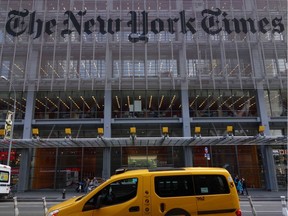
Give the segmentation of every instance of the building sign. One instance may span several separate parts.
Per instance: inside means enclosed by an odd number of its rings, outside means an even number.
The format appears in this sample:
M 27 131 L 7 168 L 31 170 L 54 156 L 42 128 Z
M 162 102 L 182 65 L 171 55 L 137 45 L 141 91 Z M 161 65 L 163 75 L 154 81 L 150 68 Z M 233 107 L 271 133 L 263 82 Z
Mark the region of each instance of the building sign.
M 0 151 L 0 161 L 6 161 L 8 158 L 8 151 Z M 12 161 L 16 159 L 16 152 L 15 151 L 11 151 L 10 160 Z
M 15 112 L 9 111 L 8 110 L 6 117 L 5 123 L 5 127 L 4 131 L 5 129 L 4 139 L 8 139 L 9 141 L 11 138 L 11 133 L 13 121 L 12 122 L 12 117 L 14 113 Z
M 243 33 L 247 34 L 248 32 L 255 33 L 260 32 L 264 34 L 268 32 L 275 33 L 281 33 L 285 30 L 284 25 L 282 22 L 282 17 L 272 17 L 271 20 L 265 17 L 259 20 L 257 20 L 250 18 L 229 18 L 228 14 L 218 8 L 214 10 L 206 9 L 201 12 L 202 17 L 201 23 L 201 27 L 203 31 L 210 35 L 215 35 L 223 31 L 229 34 L 234 33 Z M 145 11 L 140 12 L 136 11 L 130 11 L 127 15 L 130 19 L 126 24 L 130 29 L 131 32 L 128 37 L 129 41 L 135 43 L 139 41 L 148 42 L 148 32 L 152 32 L 155 34 L 165 31 L 174 34 L 175 32 L 175 26 L 180 22 L 180 31 L 183 35 L 190 31 L 193 35 L 197 32 L 196 27 L 196 19 L 188 16 L 185 14 L 185 10 L 179 11 L 179 16 L 166 19 L 157 18 L 152 20 L 149 19 L 149 13 Z M 86 11 L 80 11 L 76 14 L 69 10 L 67 10 L 64 14 L 67 18 L 62 22 L 63 27 L 60 34 L 64 37 L 76 31 L 80 35 L 84 33 L 88 35 L 92 34 L 94 32 L 98 32 L 104 35 L 108 33 L 112 35 L 121 31 L 121 23 L 123 22 L 120 18 L 104 20 L 101 16 L 97 16 L 96 20 L 94 19 L 85 20 Z M 6 32 L 15 37 L 19 36 L 25 33 L 33 36 L 34 39 L 39 38 L 43 32 L 46 34 L 50 35 L 54 33 L 58 24 L 55 19 L 44 21 L 38 18 L 37 20 L 36 11 L 31 13 L 25 9 L 22 11 L 13 10 L 8 13 L 8 19 L 6 23 Z

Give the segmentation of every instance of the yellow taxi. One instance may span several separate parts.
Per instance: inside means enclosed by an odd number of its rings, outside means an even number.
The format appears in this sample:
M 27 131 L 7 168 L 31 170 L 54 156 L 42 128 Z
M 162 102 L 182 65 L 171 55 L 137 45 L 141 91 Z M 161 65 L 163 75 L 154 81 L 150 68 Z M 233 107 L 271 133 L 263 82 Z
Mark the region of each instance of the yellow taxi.
M 230 216 L 241 216 L 239 199 L 233 179 L 227 170 L 222 168 L 204 168 L 186 167 L 184 168 L 160 168 L 150 169 L 128 170 L 125 169 L 117 170 L 116 174 L 93 190 L 88 194 L 70 199 L 54 206 L 49 209 L 47 216 L 133 216 L 190 216 L 194 215 L 209 216 L 213 215 Z

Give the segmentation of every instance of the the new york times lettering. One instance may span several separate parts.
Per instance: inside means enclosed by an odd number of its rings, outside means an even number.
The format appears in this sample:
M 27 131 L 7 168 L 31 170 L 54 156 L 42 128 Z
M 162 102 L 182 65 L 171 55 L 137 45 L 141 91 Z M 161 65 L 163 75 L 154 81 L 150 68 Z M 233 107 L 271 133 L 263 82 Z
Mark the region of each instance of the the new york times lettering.
M 282 22 L 282 16 L 269 19 L 265 17 L 259 20 L 257 20 L 250 18 L 229 18 L 229 15 L 218 8 L 214 10 L 206 9 L 202 11 L 201 29 L 209 35 L 214 35 L 224 31 L 228 34 L 234 33 L 242 33 L 246 34 L 249 32 L 253 33 L 260 32 L 264 34 L 270 31 L 272 33 L 281 33 L 285 30 L 284 25 Z M 155 34 L 165 31 L 174 34 L 176 31 L 175 27 L 178 22 L 180 22 L 180 31 L 183 35 L 190 31 L 193 35 L 197 33 L 196 27 L 196 19 L 187 16 L 185 10 L 179 12 L 179 17 L 168 18 L 164 19 L 158 18 L 149 21 L 149 13 L 145 11 L 140 12 L 134 11 L 130 11 L 127 15 L 130 20 L 125 24 L 132 30 L 128 37 L 129 41 L 135 43 L 141 41 L 148 42 L 148 32 L 152 32 Z M 94 32 L 100 33 L 104 35 L 108 33 L 112 35 L 121 31 L 121 22 L 120 17 L 114 20 L 110 18 L 107 20 L 103 19 L 100 15 L 95 19 L 84 20 L 87 11 L 80 11 L 76 14 L 69 10 L 68 10 L 63 14 L 68 18 L 63 21 L 60 33 L 62 37 L 64 37 L 76 31 L 79 35 L 86 33 L 88 36 Z M 49 35 L 55 33 L 55 28 L 58 24 L 54 18 L 45 22 L 37 17 L 36 11 L 31 13 L 25 9 L 22 11 L 13 10 L 8 13 L 8 20 L 6 23 L 6 32 L 15 37 L 19 36 L 25 33 L 30 35 L 35 39 L 39 38 L 43 32 Z

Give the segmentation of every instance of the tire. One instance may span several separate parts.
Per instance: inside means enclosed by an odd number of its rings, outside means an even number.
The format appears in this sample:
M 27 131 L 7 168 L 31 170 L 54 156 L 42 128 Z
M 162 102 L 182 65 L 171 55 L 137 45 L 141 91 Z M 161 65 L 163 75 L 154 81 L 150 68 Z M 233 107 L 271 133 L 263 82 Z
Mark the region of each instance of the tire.
M 190 214 L 188 212 L 184 210 L 179 208 L 174 208 L 176 209 L 172 209 L 165 214 L 165 216 L 190 216 Z

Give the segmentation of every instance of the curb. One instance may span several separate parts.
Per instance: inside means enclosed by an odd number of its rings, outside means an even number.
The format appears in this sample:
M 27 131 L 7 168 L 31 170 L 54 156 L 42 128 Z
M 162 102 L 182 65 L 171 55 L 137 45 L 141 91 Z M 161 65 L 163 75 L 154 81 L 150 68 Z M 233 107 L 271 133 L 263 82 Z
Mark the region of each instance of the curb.
M 45 196 L 41 197 L 32 197 L 34 198 L 28 197 L 19 197 L 15 196 L 17 197 L 17 202 L 43 202 L 43 199 L 41 199 Z M 46 202 L 62 202 L 67 200 L 71 198 L 72 198 L 74 197 L 69 197 L 64 199 L 55 197 L 45 197 Z M 13 198 L 8 198 L 10 199 L 5 199 L 0 201 L 1 202 L 12 202 L 14 201 Z
M 254 201 L 281 201 L 281 197 L 280 196 L 278 197 L 255 197 L 251 196 L 251 199 Z M 249 201 L 248 197 L 239 197 L 239 200 L 242 201 Z M 287 197 L 285 198 L 286 200 L 287 202 Z

